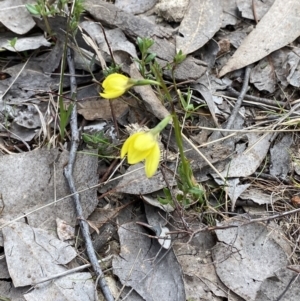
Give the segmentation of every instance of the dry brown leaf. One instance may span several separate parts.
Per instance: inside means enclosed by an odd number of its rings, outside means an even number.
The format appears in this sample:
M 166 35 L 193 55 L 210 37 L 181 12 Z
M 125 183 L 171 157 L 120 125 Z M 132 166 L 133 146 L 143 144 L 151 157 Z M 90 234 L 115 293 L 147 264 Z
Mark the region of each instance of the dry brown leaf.
M 111 27 L 117 27 L 121 29 L 127 35 L 133 37 L 151 37 L 155 36 L 162 37 L 170 37 L 172 34 L 171 30 L 153 23 L 145 18 L 137 17 L 131 14 L 121 10 L 113 4 L 98 0 L 85 0 L 84 5 L 86 10 L 97 20 L 101 22 L 103 26 L 107 25 Z
M 300 0 L 276 0 L 272 7 L 270 9 L 264 16 L 257 26 L 245 39 L 232 57 L 222 69 L 219 75 L 220 77 L 229 72 L 242 68 L 259 60 L 265 57 L 269 54 L 287 45 L 300 36 Z
M 30 14 L 24 6 L 24 4 L 28 3 L 32 3 L 34 1 L 26 0 L 5 0 L 0 2 L 0 17 L 1 23 L 5 25 L 9 29 L 13 32 L 21 35 L 26 33 L 34 27 L 35 23 L 32 18 Z
M 140 14 L 145 12 L 153 7 L 159 1 L 157 0 L 138 0 L 140 1 L 132 0 L 115 0 L 115 6 L 122 10 L 132 14 Z
M 162 119 L 169 115 L 171 115 L 170 114 L 157 97 L 151 87 L 152 86 L 137 86 L 135 87 L 134 88 L 135 92 L 139 94 L 144 102 L 146 107 L 147 108 L 149 112 L 153 113 L 158 119 Z M 136 79 L 143 79 L 143 78 L 139 72 L 135 64 L 131 64 L 130 69 L 130 77 Z
M 220 0 L 193 0 L 195 1 L 190 1 L 187 10 L 179 28 L 179 34 L 176 38 L 176 47 L 177 51 L 181 50 L 184 54 L 188 54 L 193 52 L 200 48 L 209 41 L 220 28 L 222 23 L 222 6 Z
M 74 239 L 75 237 L 75 228 L 70 225 L 65 221 L 59 218 L 56 218 L 57 228 L 57 234 L 60 240 L 64 241 Z
M 94 99 L 80 102 L 78 109 L 78 113 L 82 115 L 87 120 L 103 119 L 107 120 L 112 118 L 111 106 L 109 101 L 105 99 L 101 99 L 97 98 L 98 99 Z M 117 119 L 123 116 L 128 110 L 128 105 L 123 101 L 119 99 L 116 99 L 111 102 L 114 112 L 115 116 Z

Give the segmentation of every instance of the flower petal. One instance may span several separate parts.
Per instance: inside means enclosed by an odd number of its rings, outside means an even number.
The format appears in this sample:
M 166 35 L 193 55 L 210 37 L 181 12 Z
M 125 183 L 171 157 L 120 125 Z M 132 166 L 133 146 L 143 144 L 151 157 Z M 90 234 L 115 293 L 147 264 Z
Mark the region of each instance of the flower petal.
M 116 73 L 108 75 L 104 81 L 103 80 L 102 86 L 104 90 L 103 93 L 100 93 L 100 96 L 107 99 L 111 99 L 119 97 L 125 93 L 129 88 L 133 86 L 133 83 L 131 79 L 121 74 Z
M 107 78 L 103 81 L 102 85 L 104 89 L 115 89 L 115 87 L 119 87 L 119 89 L 126 89 L 127 86 L 129 82 L 129 78 L 121 74 L 115 73 L 113 73 L 106 77 Z
M 154 136 L 151 132 L 147 132 L 137 138 L 134 142 L 134 148 L 139 151 L 145 151 L 154 147 L 154 146 L 157 142 L 156 138 Z
M 123 91 L 117 90 L 110 90 L 108 91 L 104 90 L 103 93 L 100 93 L 100 96 L 106 99 L 112 99 L 117 98 L 124 94 L 126 92 L 122 90 Z
M 149 154 L 146 158 L 145 167 L 145 172 L 147 177 L 149 178 L 153 176 L 157 170 L 159 164 L 160 158 L 160 151 L 158 143 L 157 142 Z
M 124 158 L 127 153 L 128 153 L 129 145 L 133 143 L 136 139 L 139 136 L 143 134 L 143 132 L 139 132 L 137 133 L 136 133 L 132 135 L 128 138 L 126 140 L 122 147 L 121 152 L 121 158 Z
M 139 151 L 133 148 L 132 144 L 130 145 L 129 146 L 127 159 L 129 164 L 135 164 L 140 162 L 146 159 L 149 155 L 151 153 L 152 149 L 144 151 Z

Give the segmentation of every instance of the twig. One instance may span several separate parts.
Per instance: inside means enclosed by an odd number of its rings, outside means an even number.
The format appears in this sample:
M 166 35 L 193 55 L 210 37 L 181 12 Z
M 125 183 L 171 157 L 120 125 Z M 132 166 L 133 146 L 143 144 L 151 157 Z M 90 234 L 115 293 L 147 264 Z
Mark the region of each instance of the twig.
M 111 112 L 112 117 L 114 125 L 116 130 L 118 140 L 120 137 L 120 135 L 118 125 L 116 116 L 115 111 L 114 109 L 112 100 L 109 100 L 109 101 Z
M 254 19 L 256 23 L 257 25 L 258 23 L 258 19 L 257 15 L 256 8 L 255 0 L 252 0 L 252 10 Z
M 92 242 L 89 231 L 89 226 L 84 218 L 83 214 L 83 210 L 80 202 L 80 198 L 75 186 L 74 179 L 72 174 L 79 142 L 79 134 L 77 122 L 77 109 L 76 100 L 77 88 L 75 76 L 75 68 L 72 53 L 70 48 L 68 48 L 67 53 L 67 59 L 70 72 L 72 75 L 70 78 L 71 90 L 71 94 L 74 101 L 74 105 L 71 114 L 70 124 L 72 137 L 71 144 L 69 159 L 67 166 L 64 169 L 64 174 L 69 186 L 75 206 L 77 216 L 83 237 L 85 242 L 86 250 L 88 257 L 95 272 L 97 277 L 100 276 L 99 285 L 106 300 L 109 301 L 115 301 L 108 287 L 104 278 L 104 275 L 99 264 Z
M 284 106 L 286 103 L 282 101 L 278 101 L 270 99 L 258 97 L 250 95 L 245 95 L 244 98 L 245 99 L 247 100 L 256 102 L 260 104 L 264 104 L 274 106 L 279 106 L 277 105 Z M 239 96 L 239 92 L 234 89 L 235 88 L 229 87 L 227 88 L 227 92 L 229 95 L 238 96 Z M 226 90 L 224 94 L 224 92 L 221 93 L 226 95 Z
M 66 271 L 58 274 L 43 278 L 37 281 L 32 283 L 31 285 L 34 286 L 41 283 L 55 279 L 80 271 L 81 271 L 87 268 L 91 267 L 91 264 L 84 264 L 86 265 L 79 266 L 77 267 Z M 98 261 L 100 263 L 105 262 L 111 259 L 112 257 L 112 255 L 109 255 L 109 256 L 103 259 Z
M 239 95 L 233 110 L 232 111 L 231 115 L 228 119 L 228 121 L 225 128 L 230 130 L 235 120 L 239 110 L 242 104 L 242 102 L 247 91 L 250 74 L 251 70 L 250 66 L 247 66 L 245 70 L 244 80 L 243 84 L 242 89 Z
M 282 299 L 291 286 L 295 281 L 296 279 L 299 275 L 298 273 L 298 275 L 294 275 L 289 282 L 284 290 L 280 295 L 281 296 L 277 296 L 279 297 L 275 299 L 275 301 L 279 301 L 282 300 Z
M 187 137 L 183 134 L 182 135 L 183 139 L 200 155 L 203 160 L 205 160 L 205 161 L 214 171 L 224 182 L 225 184 L 225 179 L 220 173 L 213 165 L 201 152 Z

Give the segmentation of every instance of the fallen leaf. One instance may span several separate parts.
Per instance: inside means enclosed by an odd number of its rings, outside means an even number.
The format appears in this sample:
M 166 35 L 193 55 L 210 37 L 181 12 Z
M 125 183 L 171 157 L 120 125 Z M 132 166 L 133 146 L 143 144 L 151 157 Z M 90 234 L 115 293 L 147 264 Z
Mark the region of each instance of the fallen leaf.
M 250 82 L 260 91 L 267 91 L 271 93 L 275 91 L 277 84 L 277 79 L 274 73 L 274 68 L 267 58 L 263 58 L 265 59 L 260 60 L 258 64 L 251 70 L 250 78 Z
M 132 287 L 138 294 L 142 296 L 145 301 L 155 301 L 159 300 L 170 301 L 181 301 L 186 300 L 183 285 L 181 269 L 172 250 L 163 250 L 157 241 L 152 241 L 147 235 L 144 228 L 141 227 L 134 222 L 130 222 L 121 226 L 118 231 L 121 247 L 121 251 L 120 256 L 113 258 L 113 273 L 118 276 L 122 284 Z
M 126 172 L 126 173 L 115 189 L 118 192 L 126 193 L 131 194 L 137 195 L 144 194 L 148 194 L 160 190 L 165 187 L 168 187 L 164 180 L 164 178 L 161 172 L 157 172 L 153 177 L 149 178 L 146 177 L 144 168 L 144 164 L 139 163 L 129 167 Z M 174 179 L 173 174 L 169 173 L 170 172 L 165 171 L 166 176 L 170 186 L 176 185 L 176 181 Z
M 129 41 L 123 32 L 119 28 L 111 29 L 105 29 L 105 37 L 104 35 L 102 27 L 94 22 L 89 21 L 85 21 L 79 24 L 88 34 L 93 40 L 97 42 L 97 45 L 102 52 L 104 52 L 106 61 L 111 61 L 111 55 L 110 51 L 112 51 L 115 56 L 120 52 L 124 52 L 132 58 L 137 58 L 136 48 L 135 48 L 134 44 Z M 109 43 L 109 50 L 107 43 Z
M 155 7 L 156 14 L 160 16 L 165 20 L 171 22 L 177 22 L 177 23 L 181 22 L 183 18 L 189 2 L 189 0 L 180 0 L 174 1 L 164 0 L 160 0 Z
M 127 35 L 134 37 L 150 37 L 155 36 L 168 38 L 172 35 L 171 30 L 168 29 L 153 23 L 149 21 L 145 18 L 140 18 L 119 9 L 114 4 L 103 1 L 93 0 L 86 0 L 84 4 L 85 9 L 97 20 L 101 22 L 104 25 L 112 26 L 120 28 Z M 102 12 L 105 11 L 105 13 Z
M 26 33 L 34 27 L 35 23 L 32 18 L 30 13 L 26 9 L 24 4 L 33 2 L 30 0 L 16 0 L 12 1 L 10 0 L 5 0 L 0 2 L 0 17 L 1 23 L 13 32 L 21 35 Z
M 222 17 L 222 6 L 220 0 L 195 0 L 193 1 L 189 1 L 189 5 L 182 21 L 178 30 L 178 34 L 176 37 L 176 47 L 177 51 L 181 50 L 184 54 L 188 54 L 193 52 L 197 50 L 207 43 L 221 27 Z
M 158 0 L 116 0 L 115 2 L 115 6 L 122 10 L 135 15 L 136 14 L 141 14 L 145 12 L 154 7 Z
M 221 174 L 225 177 L 231 177 L 235 178 L 242 177 L 246 177 L 254 173 L 260 165 L 265 158 L 270 146 L 273 134 L 267 134 L 263 137 L 261 134 L 253 133 L 247 133 L 246 135 L 249 141 L 248 147 L 244 152 L 240 153 L 235 157 L 231 160 L 225 169 Z
M 236 0 L 236 5 L 237 3 L 238 8 L 242 15 L 242 17 L 252 20 L 255 20 L 253 12 L 254 8 L 255 9 L 257 20 L 261 20 L 262 18 L 267 12 L 276 0 L 266 0 L 262 1 L 256 0 Z
M 42 278 L 66 271 L 63 265 L 66 264 L 76 257 L 77 254 L 74 248 L 63 242 L 51 235 L 50 235 L 44 230 L 32 227 L 24 223 L 16 222 L 2 229 L 4 241 L 4 247 L 8 269 L 15 287 L 30 285 Z
M 77 113 L 81 115 L 87 120 L 91 120 L 102 119 L 107 120 L 112 118 L 111 105 L 113 108 L 116 119 L 120 118 L 125 115 L 128 111 L 128 105 L 123 101 L 119 99 L 115 99 L 110 102 L 109 100 L 105 99 L 100 99 L 100 97 L 98 97 L 93 99 L 82 101 L 79 102 Z
M 293 142 L 293 135 L 288 133 L 285 133 L 285 134 L 275 141 L 275 143 L 270 149 L 270 175 L 284 179 L 285 178 L 286 178 L 290 170 L 291 158 L 290 156 L 291 152 L 290 148 Z
M 240 221 L 229 220 L 221 225 L 227 226 L 234 225 L 238 227 L 230 227 L 226 229 L 216 230 L 216 234 L 220 242 L 213 248 L 213 258 L 217 273 L 223 283 L 231 290 L 248 301 L 254 301 L 263 281 L 274 275 L 278 269 L 285 267 L 287 264 L 289 254 L 272 238 L 278 235 L 279 230 L 269 228 L 260 223 L 255 223 L 247 224 L 245 219 L 245 225 Z
M 201 232 L 193 237 L 192 241 L 188 244 L 184 241 L 175 241 L 174 246 L 173 246 L 175 255 L 182 269 L 184 275 L 183 279 L 184 281 L 187 300 L 220 301 L 227 297 L 226 289 L 222 282 L 218 279 L 211 256 L 211 250 L 215 245 L 216 242 L 213 234 L 209 232 Z
M 30 290 L 30 287 L 15 288 L 11 282 L 5 281 L 0 281 L 0 295 L 3 301 L 25 301 L 23 294 L 28 291 L 29 288 Z
M 65 221 L 59 218 L 56 218 L 57 228 L 57 234 L 59 239 L 63 241 L 70 240 L 71 240 L 75 238 L 75 228 L 66 223 Z
M 19 110 L 14 119 L 14 122 L 20 126 L 24 127 L 28 129 L 34 129 L 40 127 L 41 127 L 41 122 L 39 114 L 36 108 L 36 107 L 33 106 L 29 104 L 23 109 Z
M 287 60 L 283 66 L 289 73 L 286 79 L 288 83 L 295 87 L 300 87 L 300 83 L 299 76 L 300 78 L 299 63 L 300 61 L 299 56 L 300 52 L 299 49 L 295 49 L 288 54 Z
M 28 50 L 33 50 L 38 48 L 42 46 L 49 47 L 51 46 L 51 43 L 46 40 L 43 35 L 39 35 L 22 37 L 18 37 L 14 47 L 10 46 L 10 45 L 9 41 L 16 37 L 10 34 L 2 34 L 0 38 L 0 47 L 1 47 L 10 51 L 17 52 L 22 52 Z
M 36 129 L 28 128 L 19 125 L 15 122 L 12 122 L 10 126 L 11 137 L 14 139 L 21 141 L 26 141 L 26 142 L 30 141 L 35 137 L 37 133 Z
M 297 195 L 296 195 L 292 197 L 291 201 L 293 205 L 294 206 L 298 208 L 299 206 L 300 208 L 300 197 Z
M 234 178 L 226 179 L 226 183 L 225 183 L 221 180 L 217 178 L 215 178 L 215 181 L 220 185 L 226 185 L 227 189 L 227 193 L 231 201 L 231 211 L 234 211 L 235 209 L 235 205 L 237 200 L 240 196 L 251 184 L 240 184 L 239 186 L 240 180 L 239 178 Z
M 228 25 L 234 25 L 237 23 L 239 16 L 238 10 L 237 7 L 236 0 L 222 0 L 223 13 L 222 16 L 222 28 L 226 27 Z
M 0 279 L 6 279 L 10 278 L 5 257 L 5 255 L 1 255 L 0 258 Z M 1 290 L 0 292 L 0 297 L 1 295 Z
M 283 267 L 275 272 L 275 273 L 268 278 L 264 280 L 256 294 L 255 301 L 271 301 L 276 300 L 287 301 L 298 300 L 300 293 L 300 280 L 298 276 L 295 272 L 289 270 L 285 267 Z
M 154 44 L 150 47 L 150 52 L 156 54 L 156 59 L 160 66 L 164 68 L 164 74 L 168 77 L 172 78 L 172 72 L 166 68 L 167 64 L 173 61 L 174 57 L 176 53 L 176 49 L 174 44 L 171 40 L 163 39 L 157 37 L 153 37 Z M 207 64 L 204 62 L 191 56 L 187 56 L 187 58 L 175 68 L 174 78 L 179 81 L 191 80 L 195 80 L 199 78 L 207 69 Z
M 166 108 L 165 108 L 152 89 L 151 86 L 136 86 L 132 88 L 136 91 L 135 92 L 139 94 L 143 101 L 148 111 L 154 114 L 157 118 L 162 120 L 164 118 L 170 114 Z M 134 79 L 143 79 L 135 64 L 131 64 L 130 69 L 130 77 Z
M 161 204 L 158 199 L 158 197 L 160 197 L 164 196 L 163 192 L 161 195 L 153 196 L 153 193 L 152 193 L 148 195 L 143 195 L 143 200 L 147 203 L 154 207 L 161 209 L 166 212 L 173 212 L 175 209 L 169 204 Z
M 93 281 L 92 275 L 89 273 L 73 273 L 73 274 L 63 277 L 54 280 L 45 284 L 36 285 L 34 290 L 24 295 L 25 301 L 50 301 L 54 300 L 75 301 L 95 301 L 95 285 Z
M 243 200 L 251 200 L 257 204 L 259 205 L 270 204 L 274 204 L 274 202 L 280 200 L 281 198 L 281 196 L 277 196 L 273 194 L 267 193 L 262 190 L 258 189 L 254 187 L 249 187 L 247 190 L 242 193 L 239 197 Z
M 2 178 L 0 185 L 0 189 L 5 205 L 1 216 L 0 229 L 6 221 L 7 222 L 24 214 L 32 211 L 70 194 L 65 178 L 63 174 L 63 169 L 69 158 L 69 154 L 66 150 L 62 154 L 56 149 L 47 150 L 45 149 L 37 149 L 37 150 L 19 154 L 0 156 L 0 171 Z M 91 212 L 93 212 L 98 202 L 96 194 L 96 189 L 88 189 L 97 183 L 97 157 L 91 155 L 77 154 L 77 158 L 73 172 L 77 190 L 87 189 L 85 192 L 80 193 L 80 196 L 84 214 L 84 218 L 87 218 Z M 28 215 L 27 218 L 29 225 L 47 230 L 52 229 L 56 229 L 56 218 L 58 217 L 64 220 L 71 226 L 75 226 L 77 222 L 76 214 L 73 203 L 68 196 L 64 201 L 56 203 Z
M 272 52 L 283 47 L 292 42 L 300 36 L 300 1 L 296 0 L 276 0 L 272 6 L 255 28 L 244 40 L 241 45 L 226 64 L 221 70 L 219 76 L 221 77 L 227 73 L 242 68 L 262 59 Z

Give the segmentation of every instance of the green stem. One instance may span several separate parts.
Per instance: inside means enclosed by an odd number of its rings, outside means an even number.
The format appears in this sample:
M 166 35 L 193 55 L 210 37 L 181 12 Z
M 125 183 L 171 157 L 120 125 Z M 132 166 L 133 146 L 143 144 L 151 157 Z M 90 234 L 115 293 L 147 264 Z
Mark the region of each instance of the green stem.
M 188 183 L 189 188 L 195 187 L 194 186 L 191 180 L 190 173 L 190 169 L 189 164 L 185 156 L 184 151 L 182 138 L 181 134 L 181 130 L 179 122 L 172 99 L 172 98 L 168 89 L 161 75 L 155 67 L 156 66 L 153 66 L 153 70 L 155 73 L 156 78 L 158 78 L 160 82 L 160 85 L 165 93 L 165 95 L 171 106 L 172 110 L 172 115 L 174 127 L 175 135 L 176 142 L 179 150 L 181 161 L 182 167 Z M 174 79 L 174 74 L 172 74 L 173 80 L 175 84 L 175 88 L 176 87 L 176 83 Z
M 136 80 L 134 80 L 130 79 L 133 81 L 134 85 L 135 86 L 150 85 L 156 85 L 161 86 L 161 83 L 160 82 L 148 79 Z
M 169 123 L 169 121 L 174 117 L 171 115 L 169 115 L 166 117 L 162 120 L 161 120 L 159 124 L 158 124 L 152 129 L 149 131 L 154 135 L 156 135 L 160 133 Z
M 50 25 L 48 21 L 48 18 L 46 14 L 46 13 L 45 9 L 44 12 L 42 16 L 44 20 L 46 26 L 46 30 L 50 37 L 51 35 L 52 37 L 52 33 Z

